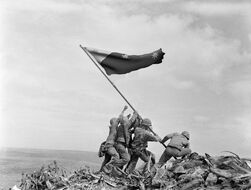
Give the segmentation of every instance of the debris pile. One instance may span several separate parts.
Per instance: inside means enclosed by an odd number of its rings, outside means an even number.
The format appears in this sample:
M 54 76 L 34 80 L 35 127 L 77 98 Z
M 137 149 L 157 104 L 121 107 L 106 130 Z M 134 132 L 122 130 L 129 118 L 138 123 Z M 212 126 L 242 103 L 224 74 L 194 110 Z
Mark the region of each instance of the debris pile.
M 22 177 L 20 187 L 21 190 L 57 190 L 90 189 L 100 189 L 104 187 L 107 189 L 106 186 L 115 186 L 115 183 L 111 182 L 111 180 L 107 181 L 103 178 L 105 177 L 95 175 L 88 166 L 75 171 L 73 173 L 69 173 L 64 169 L 58 166 L 57 162 L 55 161 L 46 167 L 42 166 L 41 169 L 30 174 L 22 174 Z
M 227 156 L 211 157 L 210 155 L 206 154 L 202 156 L 196 153 L 193 153 L 183 159 L 178 159 L 173 161 L 170 167 L 166 169 L 158 169 L 152 181 L 152 185 L 158 186 L 163 189 L 179 189 L 183 190 L 210 189 L 228 189 L 226 190 L 235 189 L 240 189 L 242 190 L 247 189 L 251 189 L 251 169 L 247 163 L 248 159 L 242 159 L 237 155 L 231 152 L 228 152 L 232 154 L 231 156 Z
M 20 187 L 14 189 L 29 190 L 81 190 L 85 190 L 90 189 L 94 190 L 133 189 L 146 189 L 181 190 L 224 189 L 237 189 L 246 190 L 251 189 L 251 169 L 247 163 L 249 160 L 240 158 L 238 155 L 230 152 L 232 154 L 227 156 L 212 157 L 209 155 L 202 156 L 196 153 L 193 153 L 182 159 L 177 159 L 169 162 L 170 166 L 163 168 L 156 168 L 142 173 L 136 171 L 132 174 L 127 174 L 121 170 L 119 177 L 113 173 L 109 176 L 101 172 L 93 172 L 90 168 L 86 166 L 72 173 L 68 173 L 58 165 L 56 161 L 46 167 L 43 167 L 39 170 L 30 174 L 23 174 L 21 181 Z

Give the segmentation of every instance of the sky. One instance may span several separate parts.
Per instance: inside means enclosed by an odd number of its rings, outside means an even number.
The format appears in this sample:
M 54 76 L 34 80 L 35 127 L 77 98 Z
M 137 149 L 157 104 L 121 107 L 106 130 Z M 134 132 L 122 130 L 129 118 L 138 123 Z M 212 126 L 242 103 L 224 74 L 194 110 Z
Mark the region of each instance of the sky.
M 113 75 L 109 77 L 142 117 L 151 119 L 154 131 L 161 137 L 174 132 L 190 131 L 191 137 L 190 141 L 192 150 L 201 154 L 208 153 L 214 155 L 222 154 L 222 151 L 231 151 L 243 157 L 251 157 L 251 14 L 251 2 L 243 0 L 149 0 L 144 1 L 136 0 L 125 1 L 121 0 L 80 0 L 76 1 L 64 0 L 1 0 L 0 5 L 0 147 L 16 147 L 97 151 L 101 142 L 105 140 L 108 134 L 108 127 L 110 118 L 118 116 L 126 103 L 94 65 L 79 45 L 110 51 L 137 55 L 151 52 L 161 48 L 166 53 L 163 63 L 123 75 Z M 155 154 L 160 155 L 164 149 L 159 143 L 150 143 L 149 147 Z M 126 113 L 133 113 L 130 108 Z

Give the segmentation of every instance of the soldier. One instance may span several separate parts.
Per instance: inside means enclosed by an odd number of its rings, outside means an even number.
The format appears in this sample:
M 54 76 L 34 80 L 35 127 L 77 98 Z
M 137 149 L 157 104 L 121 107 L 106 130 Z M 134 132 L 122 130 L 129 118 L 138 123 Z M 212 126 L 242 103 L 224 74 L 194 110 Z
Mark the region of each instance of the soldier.
M 113 167 L 114 166 L 119 168 L 123 168 L 123 166 L 127 164 L 130 158 L 130 157 L 126 148 L 129 146 L 130 136 L 129 130 L 131 129 L 132 125 L 137 117 L 137 112 L 134 112 L 134 113 L 130 120 L 128 117 L 123 116 L 123 114 L 121 114 L 119 118 L 120 124 L 117 128 L 117 131 L 114 146 L 118 154 L 119 155 L 114 155 L 114 159 L 113 159 L 108 163 L 103 168 L 106 173 L 110 173 Z
M 117 133 L 118 126 L 122 118 L 124 113 L 128 107 L 126 105 L 118 118 L 113 118 L 110 120 L 109 133 L 108 137 L 107 137 L 106 141 L 101 144 L 101 148 L 103 145 L 103 150 L 105 157 L 100 169 L 101 172 L 103 170 L 105 165 L 110 162 L 115 162 L 119 159 L 119 155 L 117 151 L 114 146 Z M 102 150 L 101 150 L 98 152 L 102 152 Z M 100 157 L 102 156 L 101 154 Z
M 119 118 L 112 118 L 110 121 L 109 132 L 109 136 L 108 136 L 106 141 L 101 144 L 99 152 L 99 157 L 101 157 L 105 156 L 105 157 L 102 163 L 101 167 L 99 171 L 101 172 L 106 164 L 112 160 L 115 160 L 119 158 L 119 156 L 114 146 L 114 142 L 115 136 L 114 139 L 112 138 L 115 134 L 116 137 L 116 133 L 119 121 Z
M 177 133 L 174 133 L 166 135 L 161 142 L 161 143 L 165 143 L 166 141 L 170 139 L 170 141 L 167 147 L 161 156 L 158 162 L 155 166 L 158 168 L 162 167 L 171 157 L 182 157 L 187 155 L 191 153 L 191 151 L 189 143 L 190 136 L 189 132 L 185 131 L 184 130 L 181 134 Z
M 150 119 L 145 118 L 147 119 L 143 119 L 143 120 L 139 126 L 137 127 L 136 128 L 134 132 L 134 138 L 131 144 L 131 158 L 126 168 L 126 172 L 128 173 L 132 173 L 133 172 L 135 168 L 139 158 L 140 158 L 146 163 L 148 162 L 150 157 L 151 157 L 151 161 L 154 165 L 155 161 L 155 158 L 153 153 L 146 149 L 148 146 L 148 141 L 161 141 L 161 139 L 159 136 L 155 135 L 154 135 L 150 132 L 152 130 L 151 125 L 152 126 Z M 151 128 L 151 129 L 151 130 L 148 129 Z

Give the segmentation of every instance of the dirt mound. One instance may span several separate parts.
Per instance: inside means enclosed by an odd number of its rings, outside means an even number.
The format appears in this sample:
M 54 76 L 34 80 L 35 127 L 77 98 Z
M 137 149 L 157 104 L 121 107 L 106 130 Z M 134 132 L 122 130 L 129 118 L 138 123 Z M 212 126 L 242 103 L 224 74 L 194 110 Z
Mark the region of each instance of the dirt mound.
M 236 154 L 229 152 L 232 155 L 224 156 L 212 157 L 209 155 L 202 156 L 196 153 L 191 154 L 185 158 L 181 159 L 177 159 L 171 162 L 168 168 L 156 168 L 151 171 L 149 169 L 143 174 L 136 172 L 132 174 L 120 173 L 119 177 L 112 177 L 115 176 L 119 176 L 113 173 L 109 176 L 103 173 L 95 173 L 87 166 L 71 173 L 67 173 L 64 169 L 59 167 L 56 161 L 53 163 L 31 174 L 23 174 L 19 187 L 16 186 L 11 189 L 34 190 L 82 190 L 88 189 L 97 190 L 124 189 L 154 189 L 173 190 L 218 189 L 239 189 L 243 190 L 247 189 L 251 189 L 251 169 L 247 163 L 250 160 L 241 158 Z

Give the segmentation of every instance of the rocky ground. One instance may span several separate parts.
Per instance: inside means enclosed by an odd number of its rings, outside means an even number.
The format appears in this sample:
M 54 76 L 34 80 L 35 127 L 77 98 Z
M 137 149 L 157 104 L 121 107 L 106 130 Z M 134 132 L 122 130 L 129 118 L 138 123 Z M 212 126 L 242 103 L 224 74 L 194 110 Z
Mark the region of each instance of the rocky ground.
M 246 190 L 251 189 L 251 169 L 248 163 L 251 160 L 241 158 L 237 155 L 231 152 L 227 152 L 228 155 L 215 157 L 206 154 L 202 156 L 196 153 L 192 153 L 187 158 L 173 160 L 167 168 L 155 169 L 150 172 L 150 166 L 148 165 L 143 175 L 138 172 L 129 175 L 122 172 L 119 177 L 113 173 L 109 176 L 103 173 L 95 173 L 87 166 L 71 173 L 68 173 L 55 162 L 45 167 L 43 166 L 40 170 L 30 174 L 22 174 L 21 184 L 18 184 L 11 189 L 16 190 L 80 190 L 96 190 L 125 189 L 138 189 L 142 190 L 147 189 L 178 190 L 199 190 L 208 189 L 212 190 L 223 189 L 229 190 L 234 189 Z

